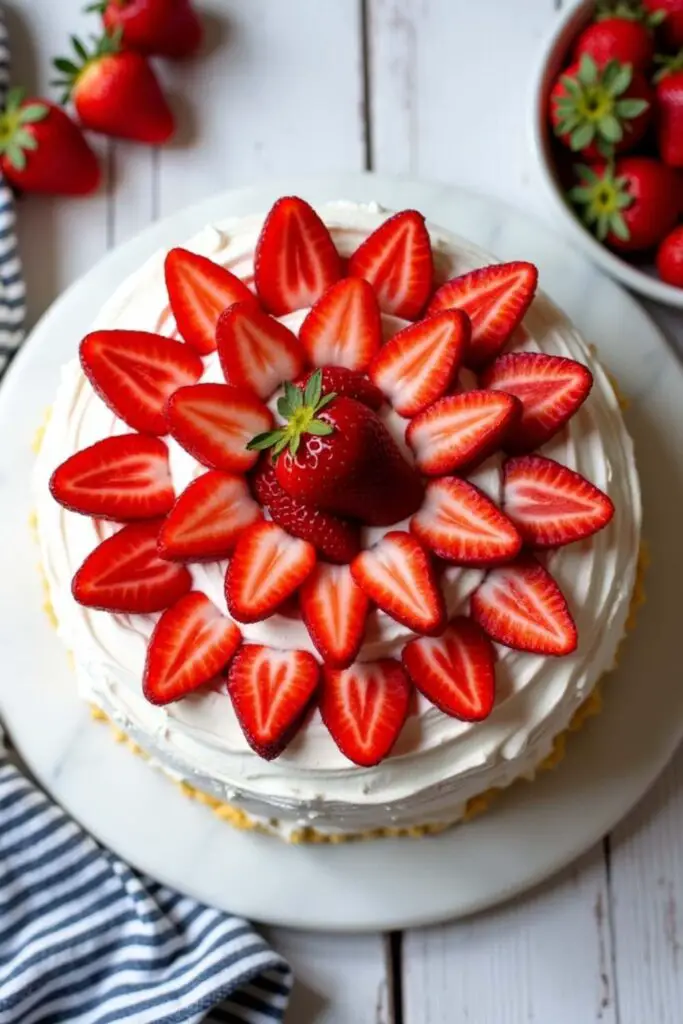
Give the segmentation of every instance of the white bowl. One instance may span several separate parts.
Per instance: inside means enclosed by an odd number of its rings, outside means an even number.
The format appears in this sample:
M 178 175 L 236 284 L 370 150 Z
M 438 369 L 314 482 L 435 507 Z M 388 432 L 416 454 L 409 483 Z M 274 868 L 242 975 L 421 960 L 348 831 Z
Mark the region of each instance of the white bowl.
M 627 286 L 643 295 L 674 307 L 683 308 L 683 289 L 665 283 L 651 273 L 628 262 L 606 248 L 585 228 L 565 199 L 553 162 L 550 142 L 551 131 L 547 118 L 549 93 L 558 74 L 565 65 L 568 52 L 577 35 L 589 21 L 595 6 L 595 0 L 578 0 L 559 16 L 552 32 L 543 46 L 533 84 L 531 123 L 532 145 L 540 166 L 547 191 L 567 231 L 589 256 L 607 272 Z

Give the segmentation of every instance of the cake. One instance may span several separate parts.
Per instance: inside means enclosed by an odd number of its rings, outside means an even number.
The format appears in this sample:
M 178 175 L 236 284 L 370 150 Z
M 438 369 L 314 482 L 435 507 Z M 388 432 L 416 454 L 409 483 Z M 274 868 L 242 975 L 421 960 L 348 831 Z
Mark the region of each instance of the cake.
M 314 209 L 296 197 L 284 197 L 265 215 L 226 219 L 137 269 L 108 301 L 61 378 L 36 466 L 37 527 L 42 561 L 60 636 L 72 655 L 80 694 L 165 772 L 210 803 L 233 808 L 235 821 L 281 835 L 339 838 L 377 832 L 434 831 L 459 821 L 484 793 L 533 775 L 616 658 L 634 592 L 640 540 L 640 495 L 633 450 L 613 387 L 595 354 L 537 285 L 537 269 L 525 260 L 501 264 L 468 242 L 426 222 L 420 213 L 338 201 Z

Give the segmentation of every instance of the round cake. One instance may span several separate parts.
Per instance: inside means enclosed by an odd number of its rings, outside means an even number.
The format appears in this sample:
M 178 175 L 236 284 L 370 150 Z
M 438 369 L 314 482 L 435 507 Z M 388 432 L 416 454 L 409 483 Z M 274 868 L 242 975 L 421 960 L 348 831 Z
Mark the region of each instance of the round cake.
M 73 655 L 79 691 L 172 777 L 236 809 L 241 821 L 281 835 L 354 835 L 379 830 L 434 829 L 459 821 L 475 797 L 534 773 L 605 672 L 613 667 L 633 596 L 639 549 L 640 495 L 632 447 L 612 384 L 588 345 L 537 286 L 537 269 L 523 261 L 501 264 L 465 240 L 428 223 L 415 210 L 391 214 L 374 204 L 332 203 L 314 209 L 296 197 L 284 197 L 265 215 L 225 220 L 136 270 L 106 304 L 74 361 L 66 364 L 40 449 L 36 471 L 37 526 L 42 560 L 61 639 Z

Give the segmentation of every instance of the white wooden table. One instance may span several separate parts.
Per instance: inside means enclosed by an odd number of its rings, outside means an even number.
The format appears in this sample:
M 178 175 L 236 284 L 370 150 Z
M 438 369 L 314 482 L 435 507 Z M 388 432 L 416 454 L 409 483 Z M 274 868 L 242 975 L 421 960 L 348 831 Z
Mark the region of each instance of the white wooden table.
M 29 285 L 31 323 L 67 285 L 109 250 L 155 219 L 220 189 L 245 184 L 279 173 L 370 169 L 456 183 L 509 200 L 552 222 L 528 148 L 525 118 L 531 66 L 563 0 L 206 0 L 210 51 L 201 62 L 161 72 L 177 99 L 181 126 L 179 142 L 162 152 L 103 142 L 109 183 L 97 198 L 81 201 L 26 200 L 20 210 L 22 245 Z M 460 1024 L 680 1024 L 683 1019 L 683 822 L 683 752 L 636 811 L 568 872 L 527 897 L 479 917 L 453 925 L 386 936 L 339 937 L 272 930 L 269 938 L 290 958 L 298 979 L 289 1018 L 292 1024 Z M 49 58 L 65 50 L 69 34 L 87 31 L 93 22 L 81 13 L 84 0 L 6 0 L 17 83 L 44 90 L 50 78 Z M 670 340 L 683 354 L 683 315 L 651 308 Z

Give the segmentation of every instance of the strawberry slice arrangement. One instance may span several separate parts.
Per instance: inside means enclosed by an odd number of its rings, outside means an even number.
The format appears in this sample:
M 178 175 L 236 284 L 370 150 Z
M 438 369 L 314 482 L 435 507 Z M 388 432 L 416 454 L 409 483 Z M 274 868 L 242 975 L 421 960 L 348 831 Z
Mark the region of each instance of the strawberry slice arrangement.
M 209 684 L 229 697 L 248 744 L 264 759 L 279 757 L 315 707 L 343 755 L 360 766 L 373 766 L 391 753 L 418 693 L 445 714 L 476 723 L 494 711 L 496 643 L 543 656 L 569 656 L 579 642 L 570 609 L 540 553 L 590 537 L 608 524 L 615 511 L 609 498 L 579 474 L 535 451 L 565 428 L 590 393 L 592 376 L 584 364 L 529 350 L 505 352 L 534 298 L 537 268 L 521 261 L 481 268 L 447 281 L 435 281 L 430 238 L 421 214 L 407 210 L 390 217 L 345 260 L 319 216 L 302 198 L 284 197 L 268 213 L 256 248 L 254 291 L 224 268 L 184 249 L 171 249 L 165 262 L 171 337 L 130 330 L 101 330 L 87 336 L 79 347 L 83 372 L 98 395 L 127 429 L 73 455 L 53 472 L 50 492 L 70 512 L 112 521 L 118 528 L 87 557 L 72 581 L 75 601 L 104 613 L 156 615 L 141 687 L 154 705 L 177 701 Z M 281 650 L 250 642 L 250 624 L 288 615 L 309 637 L 309 650 Z M 468 614 L 449 615 L 444 579 L 455 566 L 481 573 Z M 400 640 L 398 658 L 362 659 L 364 643 L 384 620 L 393 620 Z M 502 461 L 502 499 L 496 503 L 466 476 L 492 454 Z M 223 607 L 193 586 L 192 564 L 219 563 L 225 579 Z M 174 490 L 172 445 L 191 454 L 196 475 L 179 494 Z M 276 319 L 307 308 L 298 333 Z

